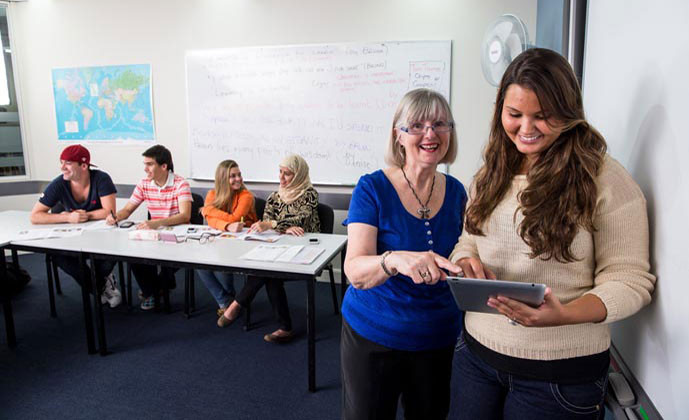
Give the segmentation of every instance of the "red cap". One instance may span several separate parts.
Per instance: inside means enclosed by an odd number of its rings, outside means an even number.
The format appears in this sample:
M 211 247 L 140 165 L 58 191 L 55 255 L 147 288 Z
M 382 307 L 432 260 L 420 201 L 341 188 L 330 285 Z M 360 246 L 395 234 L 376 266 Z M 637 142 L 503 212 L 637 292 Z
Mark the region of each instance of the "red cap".
M 88 150 L 81 145 L 77 144 L 66 147 L 62 152 L 60 156 L 60 160 L 82 163 L 84 163 L 90 166 L 95 166 L 90 163 L 90 154 Z

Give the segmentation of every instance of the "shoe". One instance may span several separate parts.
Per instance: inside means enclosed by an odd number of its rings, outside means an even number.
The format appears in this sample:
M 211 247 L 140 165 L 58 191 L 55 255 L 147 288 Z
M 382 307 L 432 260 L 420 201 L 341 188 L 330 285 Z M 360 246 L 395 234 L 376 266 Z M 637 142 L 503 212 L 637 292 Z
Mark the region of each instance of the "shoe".
M 266 334 L 263 339 L 267 342 L 272 343 L 278 343 L 278 344 L 291 342 L 294 337 L 294 335 L 292 331 L 288 331 L 285 335 L 278 335 L 274 333 Z
M 140 301 L 142 301 L 144 300 L 144 296 L 142 290 L 139 289 L 138 293 L 137 295 Z M 158 293 L 161 298 L 164 294 L 164 292 L 161 288 Z
M 155 308 L 155 300 L 154 296 L 150 296 L 150 297 L 144 299 L 140 305 L 141 309 L 147 311 Z
M 231 319 L 226 317 L 223 312 L 218 319 L 217 323 L 218 327 L 222 328 L 230 326 L 237 318 Z
M 115 308 L 121 303 L 122 299 L 121 293 L 117 286 L 116 281 L 111 272 L 106 278 L 105 286 L 103 291 L 101 295 L 101 303 L 104 304 L 107 302 L 111 308 Z
M 216 312 L 217 316 L 222 317 L 227 308 L 219 307 Z

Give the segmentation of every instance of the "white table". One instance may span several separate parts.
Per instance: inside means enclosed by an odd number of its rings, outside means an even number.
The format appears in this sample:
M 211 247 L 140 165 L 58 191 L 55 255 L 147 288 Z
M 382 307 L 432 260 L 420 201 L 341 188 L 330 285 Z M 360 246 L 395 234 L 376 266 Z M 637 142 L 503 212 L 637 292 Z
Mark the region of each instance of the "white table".
M 307 317 L 308 385 L 309 391 L 315 391 L 315 281 L 324 269 L 346 246 L 347 240 L 346 235 L 319 234 L 308 234 L 301 238 L 284 235 L 275 245 L 300 245 L 321 247 L 325 250 L 310 264 L 295 264 L 244 260 L 239 257 L 263 242 L 223 238 L 204 244 L 192 240 L 182 243 L 172 243 L 156 241 L 136 241 L 128 239 L 128 231 L 120 229 L 102 231 L 86 231 L 81 236 L 65 238 L 27 241 L 11 241 L 7 246 L 13 249 L 30 250 L 41 252 L 80 253 L 83 258 L 91 259 L 92 274 L 95 260 L 104 259 L 161 265 L 184 268 L 221 270 L 250 275 L 305 281 L 307 292 Z M 107 354 L 105 331 L 100 300 L 96 296 L 94 304 L 99 345 L 101 354 Z M 18 228 L 25 227 L 28 222 L 28 212 L 0 212 L 0 224 L 15 223 Z M 321 243 L 315 245 L 308 245 L 309 237 L 317 237 Z M 91 275 L 94 289 L 95 291 L 95 275 Z
M 52 239 L 32 241 L 14 241 L 13 239 L 19 231 L 30 229 L 48 229 L 56 227 L 65 227 L 70 225 L 64 224 L 56 224 L 34 225 L 30 222 L 28 211 L 2 211 L 0 215 L 0 234 L 3 259 L 3 266 L 0 270 L 6 269 L 4 265 L 4 249 L 11 249 L 13 253 L 13 260 L 16 260 L 16 251 L 21 250 L 56 255 L 64 255 L 83 258 L 81 247 L 77 246 L 69 246 L 60 242 L 63 239 Z M 82 302 L 84 314 L 85 330 L 87 338 L 87 348 L 90 355 L 97 352 L 94 336 L 92 316 L 85 280 L 81 282 Z M 12 326 L 7 328 L 8 344 L 16 345 L 16 340 L 14 332 L 13 318 L 11 314 L 5 317 L 6 325 L 8 320 L 12 321 Z M 49 291 L 51 298 L 51 316 L 55 316 L 54 299 L 54 291 L 51 284 Z M 88 279 L 88 273 L 83 272 L 81 278 Z M 95 222 L 90 222 L 80 225 L 85 227 Z M 2 271 L 3 277 L 6 272 Z M 52 274 L 48 273 L 49 279 Z

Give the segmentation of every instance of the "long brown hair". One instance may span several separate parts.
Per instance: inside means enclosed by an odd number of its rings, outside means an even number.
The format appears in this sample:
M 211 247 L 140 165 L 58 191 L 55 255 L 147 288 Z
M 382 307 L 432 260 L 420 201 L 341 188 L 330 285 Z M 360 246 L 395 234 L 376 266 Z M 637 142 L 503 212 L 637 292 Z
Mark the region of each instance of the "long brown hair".
M 240 190 L 236 192 L 231 188 L 230 181 L 230 170 L 238 166 L 237 162 L 228 159 L 219 163 L 216 169 L 215 178 L 215 189 L 216 195 L 213 202 L 213 206 L 228 213 L 232 213 L 233 208 L 231 208 L 235 195 L 236 194 L 246 189 L 245 185 L 242 183 Z
M 521 53 L 506 69 L 498 90 L 489 141 L 484 152 L 484 164 L 474 179 L 475 195 L 466 212 L 466 232 L 484 236 L 481 227 L 509 190 L 513 177 L 517 174 L 526 156 L 519 152 L 502 125 L 502 112 L 506 91 L 510 85 L 516 84 L 535 93 L 547 122 L 556 122 L 561 133 L 549 148 L 542 152 L 527 174 L 528 186 L 518 194 L 519 207 L 524 217 L 519 226 L 519 235 L 531 249 L 530 258 L 553 259 L 562 262 L 576 261 L 570 247 L 580 227 L 594 233 L 593 219 L 597 197 L 596 177 L 604 159 L 607 147 L 604 139 L 585 119 L 580 88 L 575 75 L 567 61 L 560 55 L 551 50 L 535 48 Z

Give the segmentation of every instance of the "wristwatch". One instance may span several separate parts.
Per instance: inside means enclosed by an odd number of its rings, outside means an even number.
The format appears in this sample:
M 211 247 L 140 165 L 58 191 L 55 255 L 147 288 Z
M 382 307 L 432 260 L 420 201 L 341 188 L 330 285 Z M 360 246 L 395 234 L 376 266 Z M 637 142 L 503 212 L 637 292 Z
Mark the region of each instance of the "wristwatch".
M 272 230 L 276 228 L 278 223 L 277 222 L 276 220 L 271 220 L 270 222 Z

